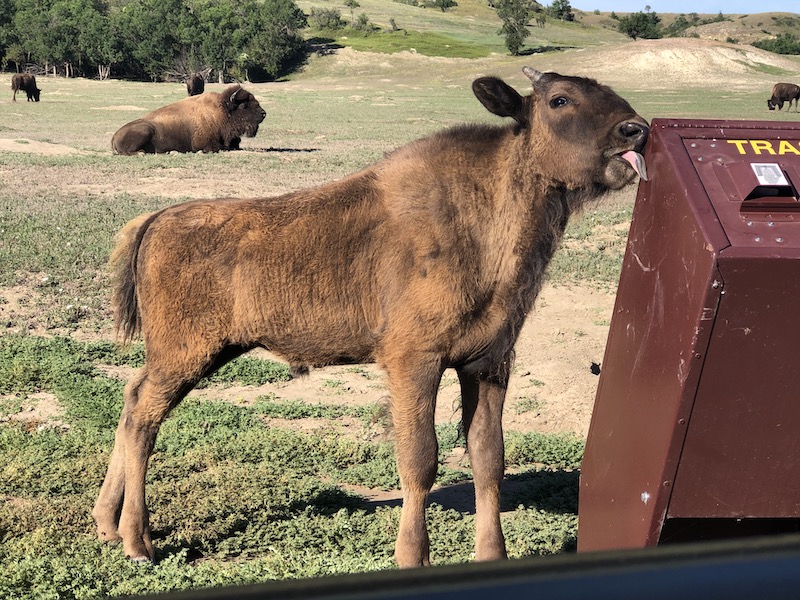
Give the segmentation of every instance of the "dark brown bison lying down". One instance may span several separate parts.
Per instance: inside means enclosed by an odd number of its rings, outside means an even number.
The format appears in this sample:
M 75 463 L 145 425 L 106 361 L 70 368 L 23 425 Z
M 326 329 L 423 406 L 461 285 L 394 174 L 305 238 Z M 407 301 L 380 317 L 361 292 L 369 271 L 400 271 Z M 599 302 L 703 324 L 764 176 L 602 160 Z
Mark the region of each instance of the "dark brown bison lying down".
M 523 97 L 500 79 L 484 76 L 473 83 L 474 94 L 491 113 L 512 119 L 506 126 L 461 125 L 408 144 L 377 163 L 337 182 L 272 198 L 202 200 L 187 202 L 135 218 L 121 231 L 110 263 L 117 269 L 113 298 L 117 326 L 126 340 L 141 331 L 145 342 L 147 363 L 127 385 L 109 469 L 93 511 L 99 535 L 104 541 L 122 539 L 125 555 L 137 561 L 155 557 L 144 495 L 147 464 L 161 422 L 201 378 L 253 347 L 269 348 L 300 370 L 310 366 L 377 361 L 388 376 L 403 504 L 395 550 L 397 564 L 406 567 L 429 563 L 429 543 L 423 511 L 437 471 L 437 444 L 433 421 L 437 391 L 444 369 L 455 368 L 461 384 L 463 422 L 475 484 L 476 508 L 475 556 L 479 561 L 506 557 L 499 512 L 504 463 L 502 412 L 517 336 L 542 284 L 544 273 L 571 214 L 585 202 L 646 176 L 641 153 L 649 132 L 647 124 L 618 94 L 592 80 L 524 69 L 534 91 Z
M 120 128 L 112 138 L 112 149 L 115 154 L 130 155 L 138 153 L 193 152 L 213 152 L 238 149 L 242 136 L 254 137 L 266 113 L 252 94 L 238 85 L 232 85 L 221 93 L 211 92 L 187 98 L 160 108 Z
M 782 110 L 784 103 L 788 101 L 787 111 L 791 109 L 791 105 L 794 100 L 796 112 L 798 109 L 798 103 L 800 100 L 800 86 L 789 83 L 778 83 L 774 85 L 771 97 L 767 102 L 769 110 L 774 110 L 777 106 L 778 110 Z
M 16 96 L 18 91 L 25 91 L 28 101 L 32 101 L 39 102 L 41 90 L 37 86 L 35 76 L 27 73 L 13 75 L 11 85 L 13 93 L 12 101 L 16 103 Z

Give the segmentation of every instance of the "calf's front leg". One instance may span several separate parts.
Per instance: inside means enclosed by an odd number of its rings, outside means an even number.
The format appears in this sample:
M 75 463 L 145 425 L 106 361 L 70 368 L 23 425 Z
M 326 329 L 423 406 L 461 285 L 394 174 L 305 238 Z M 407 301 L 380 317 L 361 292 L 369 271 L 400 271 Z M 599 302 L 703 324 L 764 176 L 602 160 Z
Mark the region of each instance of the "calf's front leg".
M 505 543 L 500 521 L 500 490 L 504 472 L 504 448 L 502 424 L 502 414 L 508 379 L 505 368 L 498 369 L 499 373 L 491 376 L 471 373 L 466 368 L 457 369 L 462 391 L 462 415 L 471 467 L 473 471 L 476 505 L 475 559 L 481 561 L 503 559 L 507 558 Z
M 402 568 L 430 565 L 430 545 L 425 519 L 425 507 L 429 492 L 435 481 L 438 464 L 438 445 L 435 432 L 434 417 L 436 394 L 443 371 L 436 360 L 422 360 L 417 356 L 415 360 L 400 361 L 396 366 L 386 365 L 391 395 L 391 412 L 395 435 L 397 465 L 403 494 L 403 502 L 398 534 L 395 546 L 395 562 Z M 416 368 L 412 365 L 424 365 Z

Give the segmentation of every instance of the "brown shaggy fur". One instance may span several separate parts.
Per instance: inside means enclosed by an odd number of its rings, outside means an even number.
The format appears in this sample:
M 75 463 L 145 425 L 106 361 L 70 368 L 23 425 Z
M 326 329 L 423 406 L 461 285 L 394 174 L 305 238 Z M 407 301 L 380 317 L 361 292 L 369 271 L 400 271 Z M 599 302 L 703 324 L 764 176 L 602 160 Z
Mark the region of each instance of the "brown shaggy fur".
M 774 85 L 771 97 L 767 102 L 769 110 L 774 110 L 777 106 L 778 110 L 782 110 L 784 102 L 788 102 L 787 112 L 791 109 L 791 105 L 794 100 L 796 112 L 798 109 L 798 103 L 800 100 L 800 86 L 790 83 L 778 83 Z
M 509 126 L 462 125 L 416 141 L 344 180 L 274 198 L 202 200 L 187 202 L 132 220 L 122 231 L 111 261 L 117 271 L 113 299 L 117 324 L 125 338 L 142 331 L 148 362 L 128 384 L 108 473 L 93 511 L 101 539 L 122 539 L 125 553 L 136 561 L 154 558 L 144 491 L 147 463 L 160 423 L 202 377 L 253 347 L 269 348 L 296 367 L 377 360 L 388 376 L 403 506 L 395 548 L 396 563 L 404 567 L 429 564 L 429 542 L 424 517 L 425 503 L 437 472 L 437 443 L 434 428 L 436 394 L 444 369 L 455 368 L 461 384 L 464 427 L 476 486 L 476 559 L 487 560 L 506 557 L 499 512 L 504 460 L 501 417 L 516 338 L 543 282 L 543 275 L 571 213 L 586 201 L 631 183 L 637 175 L 621 154 L 644 147 L 648 131 L 646 122 L 617 94 L 592 80 L 527 70 L 534 92 L 524 98 L 498 78 L 486 77 L 474 81 L 473 92 L 489 111 L 514 120 Z
M 130 155 L 138 153 L 193 152 L 216 152 L 222 150 L 238 149 L 242 136 L 254 137 L 266 114 L 252 94 L 238 85 L 232 85 L 221 93 L 210 92 L 190 97 L 158 109 L 141 118 L 124 125 L 112 136 L 112 149 L 115 154 Z
M 18 91 L 25 91 L 27 98 L 28 101 L 40 102 L 40 90 L 37 86 L 35 76 L 27 73 L 13 75 L 11 85 L 13 93 L 12 101 L 16 103 L 16 96 Z

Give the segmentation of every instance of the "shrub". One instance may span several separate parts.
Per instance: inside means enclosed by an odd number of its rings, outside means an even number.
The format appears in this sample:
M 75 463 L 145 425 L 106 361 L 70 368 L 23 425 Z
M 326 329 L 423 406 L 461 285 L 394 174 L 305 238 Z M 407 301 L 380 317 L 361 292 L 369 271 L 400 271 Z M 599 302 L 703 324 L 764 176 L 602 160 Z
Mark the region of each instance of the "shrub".
M 336 9 L 318 8 L 312 7 L 309 16 L 309 20 L 313 27 L 320 30 L 335 30 L 344 28 L 345 23 L 342 19 L 340 11 Z

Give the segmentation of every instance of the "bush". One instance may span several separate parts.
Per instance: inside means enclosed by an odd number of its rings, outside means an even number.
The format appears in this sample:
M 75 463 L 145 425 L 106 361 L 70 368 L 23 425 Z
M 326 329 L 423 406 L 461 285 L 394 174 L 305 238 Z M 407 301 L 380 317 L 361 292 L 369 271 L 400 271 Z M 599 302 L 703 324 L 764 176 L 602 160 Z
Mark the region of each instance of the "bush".
M 320 30 L 335 30 L 344 28 L 345 22 L 342 20 L 340 11 L 336 9 L 318 8 L 312 7 L 309 17 L 309 20 L 313 27 Z
M 788 33 L 780 34 L 774 39 L 767 39 L 753 42 L 752 46 L 768 51 L 780 54 L 792 55 L 796 55 L 800 54 L 800 41 L 794 34 Z
M 648 39 L 655 39 L 663 37 L 660 23 L 661 19 L 655 12 L 643 12 L 639 11 L 618 19 L 618 30 L 635 40 L 639 38 Z

